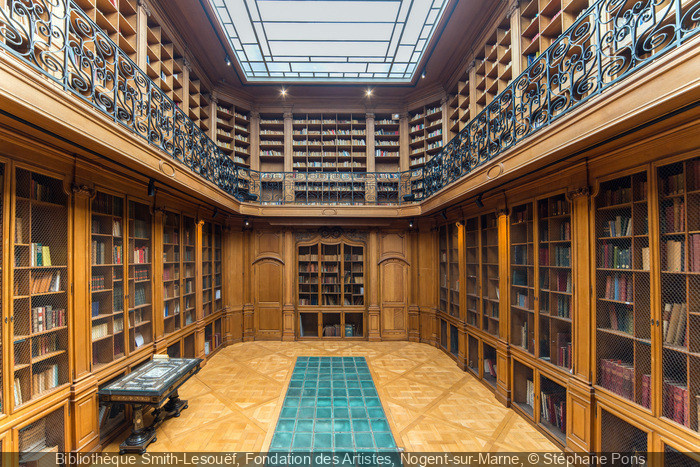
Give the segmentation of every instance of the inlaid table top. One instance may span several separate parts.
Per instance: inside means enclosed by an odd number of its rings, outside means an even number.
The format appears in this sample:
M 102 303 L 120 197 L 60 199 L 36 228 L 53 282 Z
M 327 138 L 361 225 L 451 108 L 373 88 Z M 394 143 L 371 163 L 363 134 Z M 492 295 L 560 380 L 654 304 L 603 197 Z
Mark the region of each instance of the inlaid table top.
M 98 394 L 104 397 L 119 395 L 161 397 L 176 383 L 185 375 L 196 369 L 201 363 L 202 359 L 167 358 L 169 359 L 153 359 L 135 371 L 99 390 Z

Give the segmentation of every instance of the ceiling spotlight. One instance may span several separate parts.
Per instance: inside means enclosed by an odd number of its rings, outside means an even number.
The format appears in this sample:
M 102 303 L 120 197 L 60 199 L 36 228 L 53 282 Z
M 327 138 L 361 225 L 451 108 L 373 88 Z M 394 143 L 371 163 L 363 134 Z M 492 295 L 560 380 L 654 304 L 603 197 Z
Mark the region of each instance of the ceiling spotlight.
M 281 88 L 280 93 L 280 94 L 282 97 L 286 97 L 287 93 L 287 90 L 285 88 Z
M 372 96 L 372 92 L 373 92 L 371 88 L 368 88 L 366 91 L 366 95 L 367 97 L 371 97 Z
M 225 61 L 225 62 L 227 66 L 231 66 L 232 64 L 230 57 L 227 55 L 226 54 Z
M 426 76 L 426 72 L 424 68 L 421 74 L 421 79 L 424 79 Z
M 484 204 L 482 200 L 482 194 L 479 194 L 476 199 L 475 202 L 477 206 L 477 207 L 482 208 L 484 207 Z
M 244 218 L 244 227 L 248 228 L 249 226 L 250 228 L 250 221 L 247 217 L 245 220 Z
M 149 197 L 151 197 L 155 196 L 156 189 L 155 188 L 155 181 L 154 179 L 150 179 L 149 181 L 148 188 L 147 192 Z
M 413 229 L 414 226 L 414 222 L 412 218 L 409 222 L 409 228 L 412 229 Z

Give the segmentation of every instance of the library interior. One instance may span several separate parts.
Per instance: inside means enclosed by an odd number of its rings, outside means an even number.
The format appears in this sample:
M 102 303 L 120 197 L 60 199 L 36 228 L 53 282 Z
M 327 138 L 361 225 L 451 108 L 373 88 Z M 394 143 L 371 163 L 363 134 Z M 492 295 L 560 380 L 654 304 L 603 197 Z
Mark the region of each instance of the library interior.
M 54 453 L 294 451 L 635 453 L 663 466 L 700 466 L 700 0 L 0 0 L 0 400 L 0 457 L 2 465 L 41 466 Z

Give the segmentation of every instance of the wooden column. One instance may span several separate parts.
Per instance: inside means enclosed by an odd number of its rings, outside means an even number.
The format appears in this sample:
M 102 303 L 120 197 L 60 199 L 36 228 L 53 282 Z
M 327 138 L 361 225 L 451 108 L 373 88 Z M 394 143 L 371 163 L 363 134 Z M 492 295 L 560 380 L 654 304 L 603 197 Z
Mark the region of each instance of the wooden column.
M 420 239 L 419 232 L 415 228 L 408 231 L 409 240 L 409 260 L 411 265 L 410 270 L 410 292 L 408 304 L 408 340 L 412 342 L 420 342 L 420 324 L 421 319 L 420 314 L 419 298 L 420 278 Z
M 283 315 L 283 328 L 282 341 L 293 341 L 295 338 L 295 309 L 294 305 L 295 277 L 296 266 L 295 261 L 295 251 L 293 232 L 288 228 L 284 233 L 284 249 L 283 253 L 284 263 L 284 292 Z
M 497 385 L 496 398 L 505 405 L 509 405 L 511 396 L 509 340 L 510 333 L 509 310 L 510 304 L 509 300 L 510 292 L 510 253 L 509 240 L 510 236 L 508 211 L 504 203 L 497 211 L 499 271 L 500 278 L 499 283 L 499 338 L 497 342 Z
M 567 392 L 567 448 L 581 452 L 591 452 L 593 448 L 593 400 L 592 373 L 595 368 L 592 352 L 594 335 L 591 325 L 595 320 L 591 300 L 591 258 L 594 253 L 590 240 L 589 230 L 591 223 L 591 199 L 589 187 L 585 186 L 566 194 L 572 205 L 572 226 L 571 230 L 572 246 L 572 282 L 574 286 L 572 326 L 573 370 L 574 376 L 568 379 Z
M 470 120 L 474 118 L 477 114 L 477 93 L 476 72 L 477 64 L 475 59 L 470 63 L 468 75 L 469 80 L 468 84 L 469 88 L 469 95 L 470 105 L 469 103 Z
M 366 113 L 366 157 L 367 165 L 366 172 L 376 172 L 375 155 L 375 114 L 370 112 Z
M 467 297 L 466 296 L 467 291 L 466 280 L 466 260 L 465 249 L 466 245 L 465 232 L 465 220 L 461 214 L 457 223 L 458 243 L 457 247 L 458 251 L 459 309 L 459 318 L 462 323 L 466 322 Z M 457 362 L 459 367 L 463 370 L 467 370 L 467 344 L 466 325 L 462 324 L 458 326 L 459 336 Z
M 203 273 L 202 262 L 203 229 L 204 221 L 199 218 L 196 224 L 195 240 L 196 238 L 195 249 L 195 275 L 196 279 L 195 284 L 196 321 L 195 348 L 195 355 L 199 358 L 205 358 L 204 349 L 204 344 L 203 299 L 203 290 L 202 277 Z
M 449 118 L 449 114 L 448 97 L 445 93 L 440 102 L 440 105 L 442 113 L 442 145 L 445 146 L 451 139 L 450 135 Z
M 290 109 L 285 111 L 283 115 L 284 119 L 284 172 L 293 172 L 293 139 L 292 135 L 293 131 L 293 115 Z M 294 184 L 290 179 L 284 183 L 283 188 L 284 199 L 289 200 L 294 200 Z
M 251 259 L 252 239 L 252 230 L 244 230 L 243 235 L 244 242 L 243 247 L 244 252 L 243 256 L 244 260 L 243 275 L 244 298 L 243 315 L 243 341 L 253 341 L 255 337 L 254 310 L 254 299 L 252 296 L 252 263 Z
M 86 184 L 78 184 L 74 183 L 72 187 L 72 233 L 74 252 L 72 256 L 70 281 L 73 292 L 73 306 L 69 308 L 73 313 L 71 329 L 73 380 L 70 390 L 70 406 L 77 422 L 72 424 L 72 436 L 75 441 L 76 450 L 83 451 L 92 449 L 99 442 L 99 428 L 96 414 L 98 409 L 97 394 L 97 380 L 91 373 L 92 352 L 91 333 L 91 315 L 90 290 L 89 286 L 91 277 L 90 254 L 85 251 L 85 245 L 91 245 L 91 214 L 90 204 L 95 191 Z
M 147 66 L 147 41 L 148 17 L 152 14 L 145 0 L 138 0 L 136 32 L 136 63 L 141 70 L 146 70 Z M 187 101 L 189 99 L 183 99 L 183 101 Z
M 522 32 L 519 2 L 518 0 L 512 0 L 508 13 L 510 21 L 511 47 L 511 53 L 512 75 L 514 78 L 520 75 L 523 70 L 522 63 L 522 55 L 521 42 Z
M 228 323 L 227 344 L 239 342 L 243 341 L 243 322 L 244 276 L 243 245 L 243 232 L 238 225 L 233 225 L 228 227 L 225 237 L 223 272 L 225 306 Z
M 381 338 L 381 333 L 380 324 L 381 322 L 378 292 L 378 267 L 377 263 L 378 243 L 378 236 L 376 230 L 372 230 L 369 235 L 368 254 L 368 286 L 369 295 L 368 318 L 368 336 L 370 341 L 379 341 Z
M 163 260 L 163 228 L 165 221 L 165 209 L 159 208 L 155 210 L 153 218 L 152 253 L 151 257 L 153 278 L 152 293 L 153 298 L 152 305 L 152 316 L 153 340 L 156 354 L 165 351 L 164 330 L 163 301 L 163 273 L 164 269 Z

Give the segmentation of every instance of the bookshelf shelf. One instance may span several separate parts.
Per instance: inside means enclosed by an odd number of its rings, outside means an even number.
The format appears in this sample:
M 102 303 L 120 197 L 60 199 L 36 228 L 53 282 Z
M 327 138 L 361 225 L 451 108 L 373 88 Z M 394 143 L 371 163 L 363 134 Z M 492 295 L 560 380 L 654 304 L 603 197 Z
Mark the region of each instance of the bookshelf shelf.
M 375 151 L 375 170 L 378 172 L 395 172 L 399 171 L 400 150 L 400 121 L 391 114 L 376 114 L 375 119 L 374 141 Z
M 152 342 L 153 336 L 153 330 L 151 324 L 153 315 L 152 298 L 152 289 L 153 273 L 151 261 L 152 249 L 151 239 L 152 225 L 152 218 L 149 206 L 135 201 L 128 201 L 128 216 L 129 254 L 131 258 L 128 268 L 128 329 L 129 351 L 133 352 L 137 349 Z
M 68 245 L 68 198 L 63 190 L 62 180 L 17 167 L 15 171 L 16 181 L 13 240 L 20 247 L 14 248 L 12 278 L 13 283 L 11 332 L 13 336 L 14 406 L 16 408 L 47 393 L 68 382 L 68 346 L 69 336 L 67 323 Z
M 437 101 L 413 110 L 409 112 L 409 169 L 417 169 L 423 167 L 427 161 L 431 159 L 433 155 L 441 150 L 443 139 L 443 117 L 442 105 Z
M 219 148 L 237 163 L 246 167 L 250 167 L 250 112 L 246 109 L 239 107 L 220 98 L 218 98 L 215 104 L 215 126 L 214 131 L 216 136 L 215 139 Z
M 183 215 L 167 210 L 164 214 L 163 225 L 163 268 L 162 276 L 163 288 L 163 312 L 164 324 L 163 331 L 166 336 L 182 328 L 182 304 L 183 276 L 182 272 L 184 268 L 181 264 L 182 257 L 183 221 Z
M 213 225 L 209 222 L 205 222 L 202 226 L 202 273 L 203 307 L 203 316 L 206 317 L 213 314 L 213 302 L 211 289 L 212 287 L 212 273 L 213 267 L 212 263 L 213 255 Z
M 98 191 L 92 202 L 92 222 L 91 226 L 92 244 L 91 252 L 92 274 L 91 292 L 92 352 L 93 367 L 111 363 L 116 357 L 124 354 L 125 342 L 124 325 L 124 299 L 125 293 L 123 282 L 125 262 L 123 237 L 124 225 L 124 198 Z

